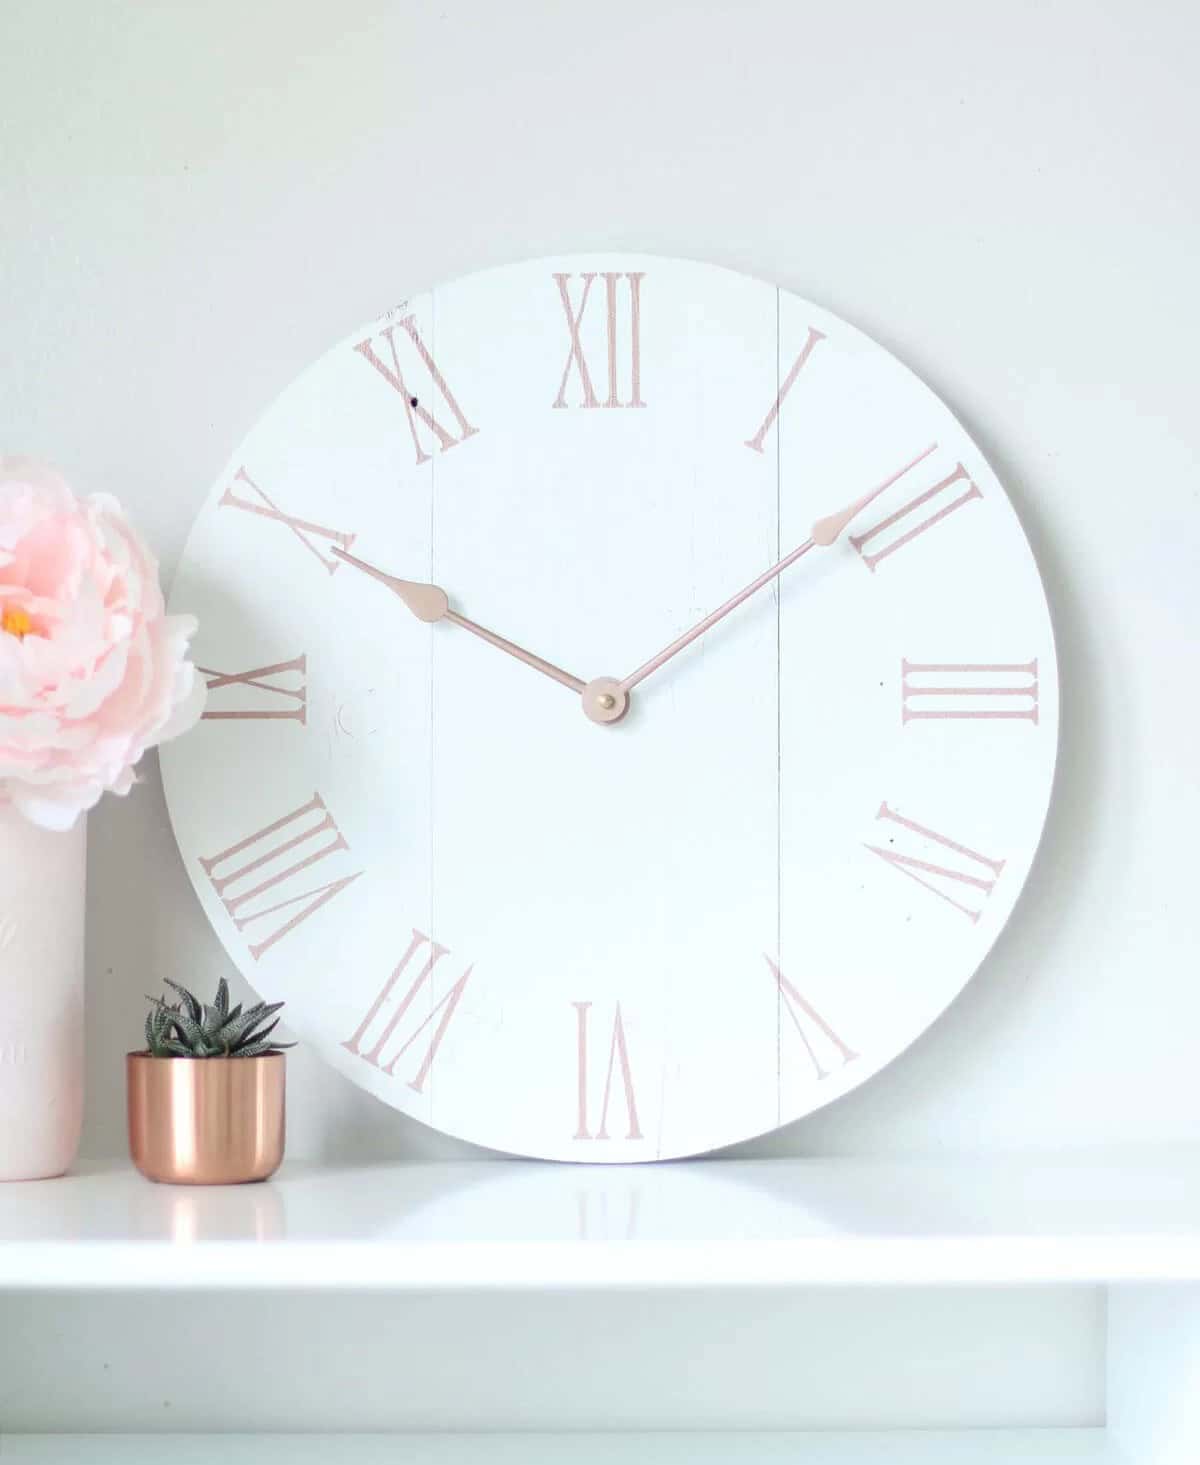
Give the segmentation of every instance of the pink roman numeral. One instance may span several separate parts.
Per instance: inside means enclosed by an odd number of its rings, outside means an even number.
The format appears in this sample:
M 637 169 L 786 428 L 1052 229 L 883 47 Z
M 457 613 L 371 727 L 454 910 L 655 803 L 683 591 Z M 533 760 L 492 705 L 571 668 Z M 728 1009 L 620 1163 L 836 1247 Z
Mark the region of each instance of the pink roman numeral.
M 323 554 L 313 540 L 324 539 L 348 550 L 356 538 L 354 533 L 346 533 L 284 513 L 249 476 L 243 466 L 239 468 L 232 483 L 225 491 L 220 501 L 220 506 L 229 506 L 279 522 L 289 528 L 303 546 L 333 575 L 342 563 L 336 557 Z M 261 504 L 235 495 L 234 484 L 243 484 L 260 497 Z
M 370 338 L 355 345 L 353 349 L 369 362 L 400 396 L 413 442 L 417 466 L 429 461 L 431 454 L 422 443 L 417 420 L 435 439 L 443 453 L 476 435 L 479 430 L 470 424 L 418 332 L 414 316 L 408 315 L 398 323 L 432 383 L 450 411 L 457 426 L 457 434 L 438 420 L 417 392 L 410 388 L 416 382 L 410 366 L 407 379 L 401 364 L 401 355 L 395 335 L 396 325 L 389 326 L 380 333 L 391 359 L 390 365 L 377 354 Z
M 983 911 L 980 906 L 965 904 L 949 891 L 954 890 L 966 900 L 974 892 L 981 892 L 982 899 L 990 895 L 1005 864 L 1005 860 L 994 860 L 894 812 L 884 801 L 875 818 L 918 838 L 917 854 L 900 853 L 894 847 L 898 834 L 889 832 L 887 847 L 868 843 L 864 846 L 901 873 L 914 880 L 976 924 Z M 934 846 L 939 846 L 970 861 L 964 868 L 954 868 L 923 856 L 932 855 L 945 859 Z
M 1038 663 L 1036 659 L 1023 663 L 961 664 L 916 663 L 904 658 L 902 662 L 901 691 L 902 723 L 923 720 L 1024 720 L 1036 725 L 1038 721 Z
M 612 1092 L 614 1072 L 618 1064 L 623 1085 L 628 1126 L 626 1138 L 630 1140 L 643 1139 L 638 1118 L 633 1077 L 621 1007 L 617 1004 L 611 1033 L 598 1131 L 591 1132 L 589 1118 L 589 1095 L 588 1032 L 591 1002 L 574 1002 L 577 1018 L 577 1079 L 578 1122 L 574 1138 L 578 1140 L 607 1140 L 609 1105 Z
M 641 408 L 646 406 L 640 394 L 640 292 L 644 273 L 589 273 L 580 275 L 583 285 L 577 310 L 572 307 L 568 283 L 572 278 L 571 274 L 556 273 L 553 277 L 557 284 L 570 338 L 570 345 L 557 396 L 552 405 L 556 408 L 567 408 L 566 391 L 573 368 L 577 371 L 581 390 L 580 406 L 587 408 Z M 581 336 L 581 329 L 593 283 L 598 278 L 604 279 L 605 287 L 607 361 L 607 397 L 602 402 L 596 395 Z M 625 402 L 619 399 L 618 372 L 618 281 L 628 281 L 629 309 L 629 398 Z
M 410 1030 L 397 1047 L 392 1042 L 422 989 L 427 987 L 431 1000 L 436 986 L 435 971 L 449 950 L 413 927 L 409 946 L 367 1012 L 355 1033 L 340 1046 L 392 1077 L 398 1063 L 429 1027 L 434 1027 L 419 1064 L 407 1082 L 409 1087 L 418 1093 L 422 1092 L 445 1034 L 473 970 L 472 964 L 448 987 L 418 1022 L 414 1013 Z M 426 947 L 422 964 L 398 1003 L 393 1004 L 393 997 L 414 959 Z M 375 1039 L 364 1052 L 363 1044 L 374 1027 Z M 385 1063 L 380 1063 L 386 1049 L 392 1054 Z
M 764 450 L 765 437 L 775 424 L 781 408 L 817 343 L 826 338 L 824 333 L 810 326 L 805 344 L 790 368 L 767 414 L 755 435 L 744 442 L 747 447 L 761 454 Z
M 783 1005 L 791 1019 L 812 1064 L 817 1080 L 825 1079 L 832 1070 L 825 1067 L 821 1056 L 842 1068 L 859 1056 L 843 1039 L 782 972 L 777 963 L 764 953 L 764 958 L 775 979 Z
M 289 888 L 293 877 L 336 853 L 348 851 L 348 845 L 318 793 L 310 801 L 210 858 L 201 857 L 200 863 L 238 930 L 299 905 L 300 909 L 279 924 L 262 939 L 248 946 L 255 961 L 363 874 L 362 869 L 333 880 L 327 884 L 288 894 L 264 907 L 247 911 L 245 907 L 281 887 Z M 283 835 L 281 842 L 272 843 L 275 835 Z
M 872 573 L 880 562 L 972 500 L 982 498 L 981 491 L 971 479 L 963 465 L 959 462 L 952 472 L 917 495 L 901 507 L 861 533 L 848 537 Z M 937 448 L 934 444 L 893 476 L 892 483 L 904 477 L 926 459 Z M 932 510 L 922 519 L 917 511 L 930 504 Z
M 208 668 L 197 668 L 206 679 L 210 698 L 201 720 L 294 720 L 305 726 L 307 709 L 306 670 L 306 655 L 301 655 L 290 660 L 238 673 L 224 673 Z M 233 708 L 211 706 L 216 692 L 231 688 L 250 689 L 249 694 L 239 692 L 239 699 L 247 704 Z M 286 684 L 298 680 L 298 685 Z

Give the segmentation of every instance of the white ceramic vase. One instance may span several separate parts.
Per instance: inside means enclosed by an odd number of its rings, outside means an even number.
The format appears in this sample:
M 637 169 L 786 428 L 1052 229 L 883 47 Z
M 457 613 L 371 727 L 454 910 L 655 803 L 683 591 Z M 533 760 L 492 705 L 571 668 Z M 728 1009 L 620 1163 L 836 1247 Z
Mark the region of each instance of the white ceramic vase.
M 83 1039 L 86 820 L 80 817 L 74 830 L 59 834 L 39 829 L 7 807 L 0 807 L 0 1181 L 38 1179 L 62 1174 L 75 1159 L 82 1125 L 84 1044 Z

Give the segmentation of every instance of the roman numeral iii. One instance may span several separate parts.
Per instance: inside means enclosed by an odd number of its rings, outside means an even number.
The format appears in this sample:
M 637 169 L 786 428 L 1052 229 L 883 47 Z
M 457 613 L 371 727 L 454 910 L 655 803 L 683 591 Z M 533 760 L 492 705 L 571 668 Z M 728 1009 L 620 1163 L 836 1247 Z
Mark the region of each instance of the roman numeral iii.
M 418 466 L 430 460 L 431 456 L 418 429 L 418 420 L 444 453 L 475 435 L 479 429 L 471 425 L 419 334 L 414 316 L 410 315 L 382 331 L 377 338 L 383 344 L 387 359 L 378 355 L 371 337 L 353 347 L 400 396 L 415 451 L 415 461 Z M 438 419 L 425 401 L 427 380 L 453 417 L 457 432 Z M 403 334 L 404 347 L 402 351 L 395 334 L 398 328 Z M 408 364 L 402 365 L 402 355 L 409 357 Z
M 197 668 L 207 679 L 209 698 L 201 720 L 294 720 L 305 726 L 307 709 L 306 656 L 302 655 L 290 660 L 237 673 L 225 673 L 209 668 Z M 219 691 L 228 695 L 218 698 Z
M 886 846 L 866 843 L 865 847 L 900 873 L 913 880 L 976 924 L 982 913 L 982 901 L 990 895 L 1006 862 L 991 858 L 893 811 L 885 801 L 881 805 L 875 820 L 883 825 L 876 836 L 887 841 Z M 961 857 L 954 863 L 940 863 L 951 856 Z M 905 853 L 898 843 L 918 852 Z
M 879 564 L 960 508 L 983 495 L 959 462 L 952 471 L 920 492 L 899 508 L 863 531 L 849 536 L 850 541 L 873 574 Z M 936 450 L 936 442 L 894 475 L 891 482 L 897 482 L 912 472 Z M 920 513 L 927 505 L 929 512 Z
M 598 1128 L 592 1131 L 589 1115 L 589 1018 L 592 1002 L 575 1002 L 577 1054 L 577 1125 L 574 1137 L 577 1141 L 606 1140 L 610 1137 L 608 1128 L 610 1099 L 612 1095 L 614 1077 L 618 1069 L 623 1089 L 627 1126 L 625 1139 L 640 1141 L 643 1137 L 639 1123 L 633 1075 L 627 1038 L 620 1004 L 616 1004 L 608 1050 Z
M 474 966 L 470 965 L 435 999 L 437 969 L 449 950 L 413 927 L 408 948 L 364 1016 L 354 1035 L 340 1046 L 392 1077 L 398 1064 L 427 1029 L 431 1029 L 427 1044 L 407 1083 L 416 1093 L 421 1093 Z M 425 989 L 429 1001 L 423 1016 L 412 1010 L 417 997 Z M 412 980 L 398 1001 L 394 1000 L 414 962 L 418 963 Z
M 764 953 L 764 959 L 775 980 L 783 1006 L 800 1038 L 818 1080 L 828 1077 L 833 1068 L 826 1068 L 825 1062 L 842 1068 L 860 1056 L 842 1038 L 784 974 L 776 962 Z
M 645 273 L 589 273 L 581 274 L 582 287 L 577 310 L 572 304 L 569 283 L 574 276 L 567 274 L 554 274 L 569 333 L 569 347 L 557 396 L 552 404 L 554 408 L 568 408 L 567 391 L 573 370 L 577 373 L 580 396 L 577 405 L 586 408 L 641 408 L 647 405 L 641 398 L 640 359 L 641 286 Z M 598 278 L 604 280 L 607 397 L 601 401 L 597 396 L 581 333 L 593 285 Z M 626 337 L 628 345 L 628 398 L 623 401 L 619 398 L 618 369 L 619 352 Z M 619 331 L 620 301 L 627 302 L 627 325 Z M 620 290 L 620 281 L 626 281 L 626 289 Z
M 901 665 L 901 706 L 902 724 L 926 720 L 993 720 L 1038 722 L 1038 663 L 1036 659 L 1022 663 L 917 663 L 904 658 Z
M 213 856 L 200 858 L 200 863 L 239 932 L 253 925 L 256 933 L 265 930 L 258 923 L 280 916 L 248 949 L 255 960 L 306 921 L 362 875 L 361 869 L 334 878 L 324 885 L 310 886 L 307 878 L 298 882 L 293 878 L 337 854 L 349 851 L 349 846 L 318 793 L 311 800 Z M 294 889 L 297 882 L 306 888 Z
M 227 487 L 220 501 L 220 507 L 231 507 L 280 523 L 290 530 L 300 543 L 332 576 L 343 563 L 335 557 L 322 553 L 317 541 L 325 540 L 348 550 L 357 536 L 285 513 L 249 476 L 243 466 L 239 467 L 232 484 Z M 239 485 L 256 495 L 260 502 L 238 494 L 235 490 Z

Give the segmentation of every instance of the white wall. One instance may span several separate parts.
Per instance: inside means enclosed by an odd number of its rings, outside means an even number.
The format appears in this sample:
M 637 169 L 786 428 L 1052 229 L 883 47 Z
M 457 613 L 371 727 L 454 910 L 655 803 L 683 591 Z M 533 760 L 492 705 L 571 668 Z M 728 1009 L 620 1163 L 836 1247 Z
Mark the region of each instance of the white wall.
M 1040 865 L 1010 927 L 968 992 L 926 1038 L 872 1085 L 755 1149 L 762 1154 L 998 1149 L 1200 1137 L 1196 730 L 1195 655 L 1200 630 L 1197 370 L 1200 203 L 1195 181 L 1200 13 L 1186 0 L 907 0 L 568 3 L 482 0 L 155 0 L 3 0 L 0 28 L 0 446 L 55 458 L 80 488 L 116 491 L 171 568 L 209 481 L 275 391 L 339 335 L 398 297 L 473 268 L 557 250 L 611 246 L 701 257 L 776 280 L 839 312 L 907 360 L 950 402 L 1006 481 L 1047 577 L 1061 652 L 1064 705 L 1061 774 Z M 152 760 L 140 790 L 94 815 L 91 828 L 89 1145 L 97 1152 L 121 1147 L 120 1052 L 137 1042 L 145 992 L 165 971 L 209 983 L 226 967 L 174 853 Z M 356 1093 L 300 1052 L 292 1065 L 292 1153 L 452 1154 L 462 1151 Z

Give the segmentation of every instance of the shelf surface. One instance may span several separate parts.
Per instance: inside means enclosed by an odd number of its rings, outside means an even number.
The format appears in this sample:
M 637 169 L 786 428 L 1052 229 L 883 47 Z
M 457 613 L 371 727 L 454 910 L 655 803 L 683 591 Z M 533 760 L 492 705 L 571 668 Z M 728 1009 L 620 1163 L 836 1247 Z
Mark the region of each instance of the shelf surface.
M 116 1165 L 52 1181 L 0 1185 L 0 1288 L 295 1288 L 663 1287 L 1079 1283 L 1200 1280 L 1200 1153 L 1188 1150 L 1103 1158 L 1075 1156 L 951 1163 L 800 1160 L 702 1161 L 639 1167 L 577 1167 L 507 1160 L 333 1168 L 288 1167 L 267 1184 L 221 1188 L 159 1187 Z
M 1050 1430 L 902 1431 L 871 1434 L 734 1432 L 622 1434 L 552 1434 L 298 1435 L 0 1436 L 0 1460 L 10 1465 L 155 1465 L 167 1459 L 175 1465 L 213 1465 L 324 1465 L 333 1452 L 351 1448 L 357 1465 L 395 1465 L 409 1461 L 423 1465 L 636 1465 L 642 1461 L 656 1465 L 1123 1465 L 1123 1458 L 1108 1444 L 1104 1430 Z

